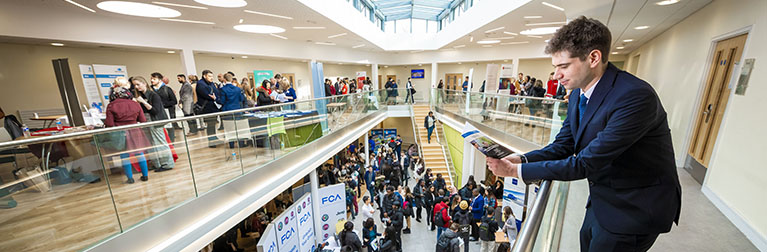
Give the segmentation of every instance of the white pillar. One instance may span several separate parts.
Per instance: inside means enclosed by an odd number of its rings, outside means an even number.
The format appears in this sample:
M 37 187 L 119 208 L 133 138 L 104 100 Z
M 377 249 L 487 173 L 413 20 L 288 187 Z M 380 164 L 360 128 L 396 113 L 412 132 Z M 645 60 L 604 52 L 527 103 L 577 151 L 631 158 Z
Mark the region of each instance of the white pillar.
M 182 64 L 187 75 L 188 75 L 192 74 L 197 75 L 201 78 L 200 73 L 197 72 L 196 67 L 193 51 L 192 49 L 183 49 L 182 48 L 181 53 Z
M 367 168 L 370 164 L 369 156 L 370 152 L 369 147 L 370 149 L 369 142 L 369 137 L 367 132 L 366 131 L 364 139 L 365 153 L 365 170 L 367 170 Z
M 314 78 L 312 68 L 312 63 L 316 61 L 313 59 L 308 61 L 307 62 L 307 66 L 310 77 L 310 78 L 307 84 L 303 84 L 309 86 L 310 93 L 309 98 L 315 98 L 315 90 L 314 85 L 316 85 L 316 83 L 314 83 Z M 325 83 L 321 84 L 324 85 L 324 84 Z
M 512 68 L 513 70 L 514 76 L 516 79 L 518 72 L 519 74 L 519 58 L 513 58 L 512 62 L 513 64 Z
M 438 64 L 436 62 L 432 62 L 431 65 L 431 78 L 432 82 L 431 84 L 431 88 L 436 88 L 439 82 L 438 68 Z
M 311 201 L 312 207 L 312 211 L 314 214 L 314 218 L 313 224 L 314 222 L 315 238 L 315 243 L 317 244 L 323 241 L 321 236 L 317 234 L 319 234 L 322 229 L 322 222 L 317 219 L 317 216 L 319 216 L 320 210 L 319 203 L 320 205 L 319 188 L 319 183 L 318 178 L 317 169 L 314 169 L 310 174 L 310 192 L 312 200 Z
M 378 64 L 371 64 L 371 74 L 370 78 L 372 83 L 371 86 L 371 90 L 379 89 L 378 88 L 379 85 L 378 80 Z

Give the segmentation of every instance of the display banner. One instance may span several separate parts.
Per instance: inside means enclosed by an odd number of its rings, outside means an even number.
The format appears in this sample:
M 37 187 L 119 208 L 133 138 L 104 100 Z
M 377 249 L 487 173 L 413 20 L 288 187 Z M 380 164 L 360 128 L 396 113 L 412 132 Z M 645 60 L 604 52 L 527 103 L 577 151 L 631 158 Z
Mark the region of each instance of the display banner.
M 366 77 L 366 71 L 359 71 L 357 72 L 356 73 L 357 84 L 359 86 L 355 88 L 359 89 L 362 89 L 363 83 L 365 81 Z
M 500 74 L 500 78 L 513 78 L 515 77 L 515 73 L 513 71 L 513 64 L 501 64 Z
M 509 206 L 515 216 L 517 221 L 521 221 L 523 216 L 525 200 L 525 193 L 526 185 L 521 181 L 516 178 L 508 177 L 504 177 L 503 207 Z
M 272 222 L 275 225 L 276 229 L 277 242 L 279 251 L 284 252 L 299 252 L 299 236 L 297 224 L 297 216 L 294 208 L 291 207 L 286 210 Z
M 92 65 L 79 64 L 79 68 L 82 79 L 83 84 L 88 102 L 91 108 L 101 107 L 103 112 L 104 107 L 103 100 L 100 94 L 99 89 L 98 83 L 96 81 Z
M 254 70 L 254 81 L 256 86 L 260 86 L 263 81 L 264 80 L 268 80 L 274 76 L 273 71 L 271 70 Z
M 499 71 L 499 65 L 497 64 L 487 64 L 486 72 L 486 76 L 485 81 L 486 79 L 484 92 L 487 93 L 496 93 L 498 89 L 498 85 L 499 79 L 498 75 Z
M 320 238 L 323 242 L 335 234 L 336 224 L 339 222 L 346 222 L 346 211 L 345 185 L 342 183 L 328 186 L 327 187 L 319 188 L 320 212 L 315 215 L 315 220 L 321 224 Z
M 268 224 L 260 238 L 260 239 L 257 245 L 257 252 L 278 252 L 277 243 L 274 227 L 274 224 Z
M 313 252 L 316 246 L 315 241 L 314 218 L 312 211 L 311 197 L 310 193 L 306 193 L 302 198 L 295 202 L 293 206 L 298 217 L 297 219 L 298 223 L 299 249 L 300 252 Z
M 116 65 L 105 65 L 93 64 L 93 70 L 97 84 L 99 87 L 100 97 L 103 98 L 103 106 L 107 105 L 109 101 L 109 93 L 113 82 L 115 78 L 119 77 L 123 77 L 127 78 L 128 75 L 126 66 Z
M 539 186 L 534 184 L 532 184 L 528 185 L 529 188 L 527 202 L 527 214 L 529 215 L 532 210 L 534 204 L 539 190 Z
M 388 141 L 392 139 L 396 139 L 397 133 L 397 129 L 385 129 L 383 130 L 384 138 L 387 142 Z

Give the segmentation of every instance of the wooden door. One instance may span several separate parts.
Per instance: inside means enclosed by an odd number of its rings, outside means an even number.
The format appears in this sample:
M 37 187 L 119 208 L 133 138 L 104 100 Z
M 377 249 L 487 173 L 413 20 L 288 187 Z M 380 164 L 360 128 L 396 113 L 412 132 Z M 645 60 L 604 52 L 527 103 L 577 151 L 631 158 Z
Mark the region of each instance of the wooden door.
M 384 84 L 383 84 L 382 80 L 382 76 L 380 75 L 378 75 L 378 89 L 382 89 Z
M 460 85 L 462 84 L 463 74 L 461 73 L 447 73 L 445 77 L 445 84 L 447 85 L 445 88 L 449 87 L 452 90 L 461 90 Z
M 715 49 L 707 79 L 705 88 L 698 111 L 698 117 L 696 121 L 688 154 L 705 167 L 708 165 L 729 96 L 730 92 L 729 84 L 730 78 L 734 68 L 734 64 L 740 60 L 747 36 L 747 34 L 739 36 L 718 42 Z
M 293 73 L 284 73 L 281 75 L 285 78 L 287 78 L 290 83 L 296 88 L 295 78 L 295 74 Z

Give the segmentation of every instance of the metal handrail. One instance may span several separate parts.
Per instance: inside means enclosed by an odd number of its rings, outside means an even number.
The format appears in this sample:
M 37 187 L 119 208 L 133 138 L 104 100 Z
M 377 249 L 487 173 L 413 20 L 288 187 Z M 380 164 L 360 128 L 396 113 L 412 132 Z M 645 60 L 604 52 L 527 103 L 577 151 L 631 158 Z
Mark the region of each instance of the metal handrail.
M 411 117 L 411 124 L 413 129 L 415 141 L 418 148 L 418 154 L 419 160 L 423 160 L 423 149 L 420 140 L 421 140 L 420 135 L 416 127 L 416 122 L 415 124 L 416 119 L 414 114 L 415 114 L 413 106 L 411 105 L 410 107 L 409 105 Z
M 451 90 L 447 90 L 446 88 L 446 94 L 454 93 L 459 94 L 464 94 L 468 92 L 469 94 L 473 94 L 489 96 L 496 96 L 512 98 L 521 99 L 526 99 L 539 100 L 556 102 L 560 102 L 565 101 L 559 99 L 535 97 L 531 96 L 510 95 L 498 93 L 489 93 L 481 92 L 469 91 Z M 439 90 L 441 89 L 436 89 Z
M 542 223 L 547 203 L 551 192 L 552 182 L 551 180 L 544 180 L 541 184 L 539 191 L 537 195 L 530 213 L 523 222 L 522 227 L 511 251 L 514 252 L 531 252 L 535 243 L 538 232 Z
M 351 94 L 331 96 L 329 97 L 315 98 L 299 101 L 262 106 L 245 108 L 236 110 L 212 113 L 178 118 L 119 126 L 64 134 L 48 136 L 5 142 L 0 143 L 0 149 L 16 146 L 40 143 L 60 141 L 77 137 L 88 136 L 136 128 L 144 128 L 154 126 L 158 126 L 173 123 L 193 120 L 217 116 L 228 115 L 246 112 L 251 112 L 255 110 L 261 111 L 273 108 L 277 108 L 286 105 L 308 103 L 323 100 L 337 99 L 343 97 L 358 95 L 361 93 L 351 93 Z M 382 91 L 386 91 L 386 89 L 378 89 L 365 92 L 367 94 L 376 93 Z

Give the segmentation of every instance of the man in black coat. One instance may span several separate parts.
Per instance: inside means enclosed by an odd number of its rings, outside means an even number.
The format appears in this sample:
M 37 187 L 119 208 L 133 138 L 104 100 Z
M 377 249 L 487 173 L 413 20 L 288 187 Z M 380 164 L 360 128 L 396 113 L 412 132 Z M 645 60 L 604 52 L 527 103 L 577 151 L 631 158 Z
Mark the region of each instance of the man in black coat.
M 395 235 L 398 242 L 398 247 L 401 251 L 401 243 L 402 245 L 401 236 L 401 232 L 404 225 L 404 214 L 400 208 L 401 204 L 399 201 L 394 201 L 391 206 L 391 210 L 389 213 L 389 226 L 393 226 L 396 232 Z

